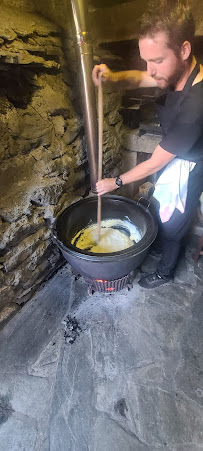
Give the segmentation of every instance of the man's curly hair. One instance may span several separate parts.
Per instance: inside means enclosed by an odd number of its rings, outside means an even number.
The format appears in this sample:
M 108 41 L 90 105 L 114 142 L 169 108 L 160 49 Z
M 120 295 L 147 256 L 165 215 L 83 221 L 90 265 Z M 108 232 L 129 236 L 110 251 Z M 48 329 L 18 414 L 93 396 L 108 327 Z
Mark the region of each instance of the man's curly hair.
M 195 24 L 191 9 L 185 0 L 152 0 L 150 3 L 146 14 L 143 15 L 140 22 L 139 38 L 143 38 L 147 36 L 154 38 L 155 35 L 160 32 L 165 32 L 167 37 L 167 46 L 172 49 L 177 56 L 184 41 L 189 41 L 192 47 L 193 45 L 195 30 Z

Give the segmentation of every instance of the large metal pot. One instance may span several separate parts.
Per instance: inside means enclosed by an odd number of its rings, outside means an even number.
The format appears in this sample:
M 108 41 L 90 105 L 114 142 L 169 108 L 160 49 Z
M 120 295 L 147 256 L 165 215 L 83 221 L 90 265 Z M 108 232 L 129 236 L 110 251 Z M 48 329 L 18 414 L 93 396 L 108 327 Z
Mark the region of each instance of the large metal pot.
M 137 226 L 143 238 L 136 244 L 127 249 L 117 252 L 105 254 L 100 253 L 94 254 L 90 252 L 81 250 L 71 244 L 72 238 L 78 231 L 87 226 L 90 221 L 97 222 L 97 197 L 90 197 L 75 203 L 64 210 L 56 220 L 53 227 L 53 238 L 67 261 L 81 274 L 85 276 L 97 279 L 114 280 L 122 277 L 128 274 L 139 266 L 143 260 L 150 246 L 156 237 L 157 233 L 157 224 L 150 210 L 140 203 L 133 200 L 118 196 L 110 195 L 102 196 L 102 219 L 108 219 L 112 218 L 123 219 L 127 216 L 133 224 Z

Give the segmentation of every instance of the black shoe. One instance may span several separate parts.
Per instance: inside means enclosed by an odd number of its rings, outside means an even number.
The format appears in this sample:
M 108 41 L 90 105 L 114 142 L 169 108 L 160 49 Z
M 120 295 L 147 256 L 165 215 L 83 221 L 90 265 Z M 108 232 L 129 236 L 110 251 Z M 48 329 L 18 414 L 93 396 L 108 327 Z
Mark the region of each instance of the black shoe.
M 141 287 L 149 289 L 150 288 L 154 288 L 169 282 L 173 280 L 172 277 L 168 276 L 163 278 L 158 274 L 157 273 L 153 273 L 141 278 L 138 282 L 138 283 Z

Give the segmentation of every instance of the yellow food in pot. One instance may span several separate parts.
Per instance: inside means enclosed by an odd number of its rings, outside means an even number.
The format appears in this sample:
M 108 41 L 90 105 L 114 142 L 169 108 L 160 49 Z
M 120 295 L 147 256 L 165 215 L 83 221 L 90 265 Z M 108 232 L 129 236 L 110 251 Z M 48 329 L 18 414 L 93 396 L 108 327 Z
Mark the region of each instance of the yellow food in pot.
M 108 253 L 117 252 L 126 249 L 130 247 L 139 241 L 142 237 L 140 232 L 137 227 L 132 224 L 129 220 L 108 219 L 101 221 L 101 232 L 99 242 L 97 242 L 98 238 L 98 229 L 96 223 L 92 224 L 85 228 L 79 231 L 72 239 L 71 244 L 73 244 L 80 249 L 95 253 Z

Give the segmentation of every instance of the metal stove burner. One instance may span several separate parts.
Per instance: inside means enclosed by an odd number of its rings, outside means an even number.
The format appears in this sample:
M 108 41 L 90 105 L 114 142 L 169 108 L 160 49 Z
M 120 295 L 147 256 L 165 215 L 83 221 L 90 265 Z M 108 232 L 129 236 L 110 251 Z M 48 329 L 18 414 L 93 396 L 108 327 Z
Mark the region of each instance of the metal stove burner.
M 100 292 L 111 294 L 119 291 L 126 287 L 129 291 L 132 288 L 133 272 L 132 272 L 127 275 L 121 278 L 114 280 L 110 281 L 99 279 L 92 279 L 85 277 L 85 280 L 88 284 L 88 294 L 90 295 L 94 294 L 95 291 Z

